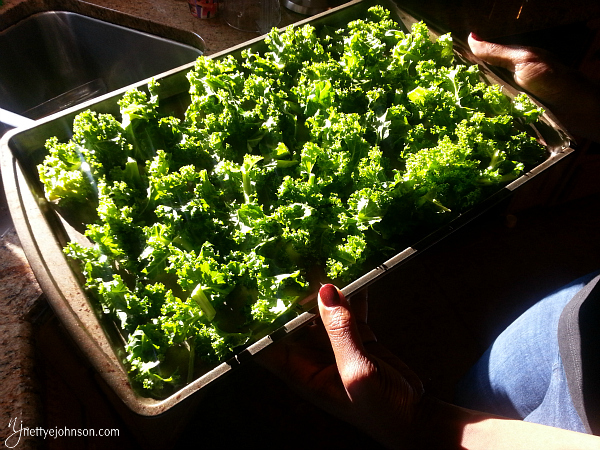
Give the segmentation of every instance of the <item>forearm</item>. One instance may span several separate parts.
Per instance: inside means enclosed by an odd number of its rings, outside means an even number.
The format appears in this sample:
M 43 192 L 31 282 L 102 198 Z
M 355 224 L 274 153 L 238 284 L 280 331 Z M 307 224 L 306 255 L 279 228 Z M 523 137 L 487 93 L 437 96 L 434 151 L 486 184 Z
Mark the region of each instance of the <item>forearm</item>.
M 484 449 L 493 450 L 508 449 L 512 450 L 519 449 L 533 450 L 538 449 L 551 450 L 566 449 L 600 449 L 600 438 L 590 435 L 522 421 L 494 418 L 490 418 L 465 425 L 462 442 L 462 447 L 466 449 Z
M 600 85 L 586 78 L 582 73 L 559 62 L 550 54 L 542 50 L 521 46 L 501 45 L 483 41 L 471 34 L 468 42 L 474 54 L 488 63 L 508 70 L 514 74 L 515 82 L 523 89 L 535 97 L 554 114 L 564 127 L 577 137 L 590 139 L 600 143 Z
M 541 449 L 545 450 L 574 449 L 580 450 L 595 449 L 600 449 L 600 438 L 594 436 L 522 421 L 503 418 L 462 408 L 430 398 L 425 398 L 415 423 L 411 443 L 413 449 L 435 449 L 498 450 L 505 449 L 516 450 L 521 449 L 532 450 Z

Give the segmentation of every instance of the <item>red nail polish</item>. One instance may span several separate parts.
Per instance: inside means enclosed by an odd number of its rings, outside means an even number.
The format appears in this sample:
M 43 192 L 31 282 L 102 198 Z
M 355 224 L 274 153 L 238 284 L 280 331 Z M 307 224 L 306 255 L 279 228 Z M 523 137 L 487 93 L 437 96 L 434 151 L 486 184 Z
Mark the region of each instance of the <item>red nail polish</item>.
M 472 38 L 477 41 L 483 41 L 483 39 L 478 36 L 475 32 L 471 32 L 470 34 L 471 38 Z
M 319 291 L 319 295 L 323 304 L 328 307 L 332 307 L 340 305 L 340 299 L 339 294 L 337 289 L 334 285 L 330 284 L 326 284 L 321 287 Z

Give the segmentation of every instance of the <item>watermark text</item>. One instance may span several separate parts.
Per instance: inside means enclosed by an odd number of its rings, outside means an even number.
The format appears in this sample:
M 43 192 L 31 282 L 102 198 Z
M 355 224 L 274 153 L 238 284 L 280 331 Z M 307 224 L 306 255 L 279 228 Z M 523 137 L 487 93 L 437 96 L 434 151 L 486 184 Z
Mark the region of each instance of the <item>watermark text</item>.
M 47 439 L 55 439 L 61 437 L 119 437 L 119 429 L 114 428 L 104 429 L 82 428 L 56 427 L 47 429 L 42 427 L 31 427 L 23 426 L 22 420 L 14 418 L 9 421 L 9 434 L 5 441 L 6 448 L 15 448 L 19 443 L 22 437 L 33 437 Z

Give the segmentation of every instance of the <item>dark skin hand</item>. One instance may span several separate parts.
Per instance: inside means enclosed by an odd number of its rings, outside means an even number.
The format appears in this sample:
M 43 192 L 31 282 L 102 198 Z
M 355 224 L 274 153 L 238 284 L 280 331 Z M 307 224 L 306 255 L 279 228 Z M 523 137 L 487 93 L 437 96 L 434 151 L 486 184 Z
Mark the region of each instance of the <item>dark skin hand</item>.
M 535 97 L 554 114 L 562 125 L 574 135 L 600 142 L 600 87 L 586 78 L 578 71 L 562 64 L 551 54 L 541 49 L 514 45 L 502 45 L 483 41 L 471 34 L 468 40 L 469 45 L 474 55 L 489 64 L 503 68 L 512 72 L 516 84 Z
M 297 334 L 277 345 L 273 345 L 259 354 L 261 360 L 270 370 L 283 379 L 293 388 L 299 390 L 310 401 L 336 416 L 358 427 L 388 447 L 397 448 L 406 443 L 423 390 L 420 380 L 402 361 L 377 342 L 373 333 L 367 325 L 367 300 L 365 291 L 353 297 L 351 305 L 340 291 L 332 285 L 325 285 L 320 289 L 319 300 L 320 319 L 314 325 L 306 327 Z

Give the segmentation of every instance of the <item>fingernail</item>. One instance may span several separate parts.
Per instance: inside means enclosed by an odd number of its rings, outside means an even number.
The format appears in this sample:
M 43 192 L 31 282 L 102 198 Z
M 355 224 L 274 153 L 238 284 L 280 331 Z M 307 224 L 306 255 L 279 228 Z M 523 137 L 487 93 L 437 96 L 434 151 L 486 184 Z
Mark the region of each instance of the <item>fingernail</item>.
M 337 289 L 334 285 L 330 284 L 326 284 L 321 287 L 319 291 L 319 295 L 323 304 L 328 307 L 332 307 L 340 305 L 340 299 L 339 294 Z
M 470 35 L 474 40 L 479 41 L 483 41 L 483 39 L 478 36 L 475 32 L 471 32 Z

